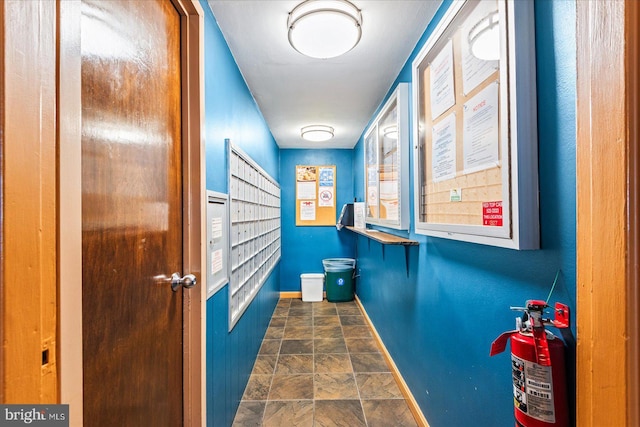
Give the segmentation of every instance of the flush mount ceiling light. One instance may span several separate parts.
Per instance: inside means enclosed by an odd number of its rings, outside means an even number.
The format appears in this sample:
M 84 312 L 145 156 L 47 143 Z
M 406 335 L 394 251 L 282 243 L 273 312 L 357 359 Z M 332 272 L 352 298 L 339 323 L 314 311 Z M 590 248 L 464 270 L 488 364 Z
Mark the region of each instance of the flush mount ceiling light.
M 362 16 L 360 10 L 348 0 L 306 0 L 295 7 L 289 14 L 288 23 L 288 39 L 293 48 L 304 55 L 314 58 L 326 59 L 339 56 L 353 49 L 358 43 L 361 37 Z
M 470 30 L 468 36 L 469 43 L 472 54 L 479 59 L 486 60 L 500 60 L 500 42 L 499 19 L 498 11 L 496 10 L 488 14 L 477 22 Z
M 328 140 L 334 137 L 334 128 L 329 126 L 323 125 L 309 125 L 311 126 L 306 126 L 301 129 L 301 137 L 308 141 L 319 142 Z

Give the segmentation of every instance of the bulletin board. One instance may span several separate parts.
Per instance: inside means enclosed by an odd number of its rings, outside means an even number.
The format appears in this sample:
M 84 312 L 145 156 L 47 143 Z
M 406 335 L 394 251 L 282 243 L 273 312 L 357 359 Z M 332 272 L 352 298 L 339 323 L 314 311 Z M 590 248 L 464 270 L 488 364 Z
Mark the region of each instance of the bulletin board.
M 336 222 L 336 165 L 297 165 L 295 173 L 296 179 L 296 226 L 335 226 Z
M 249 156 L 227 140 L 228 156 L 230 211 L 230 249 L 229 320 L 229 330 L 231 330 L 253 300 L 281 257 L 281 197 L 279 184 Z
M 416 233 L 521 249 L 539 247 L 537 194 L 537 145 L 534 65 L 526 62 L 535 60 L 531 35 L 523 34 L 534 26 L 520 25 L 519 33 L 515 31 L 514 18 L 526 19 L 524 7 L 502 0 L 454 2 L 413 63 L 414 101 L 415 180 Z M 491 55 L 484 56 L 473 50 L 474 35 L 495 28 L 499 38 L 492 45 Z M 524 48 L 520 51 L 513 47 L 519 44 Z M 515 74 L 524 67 L 526 71 Z

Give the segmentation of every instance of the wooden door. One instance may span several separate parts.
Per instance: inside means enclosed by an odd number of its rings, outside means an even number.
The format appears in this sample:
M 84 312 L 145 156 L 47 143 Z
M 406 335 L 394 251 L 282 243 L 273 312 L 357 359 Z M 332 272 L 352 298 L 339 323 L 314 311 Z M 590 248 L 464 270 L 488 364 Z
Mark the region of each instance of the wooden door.
M 180 18 L 171 2 L 126 0 L 111 1 L 83 0 L 81 8 L 82 166 L 82 263 L 83 384 L 85 425 L 126 426 L 178 426 L 183 422 L 183 370 L 182 347 L 183 313 L 182 290 L 173 291 L 167 278 L 174 272 L 182 272 L 182 200 Z

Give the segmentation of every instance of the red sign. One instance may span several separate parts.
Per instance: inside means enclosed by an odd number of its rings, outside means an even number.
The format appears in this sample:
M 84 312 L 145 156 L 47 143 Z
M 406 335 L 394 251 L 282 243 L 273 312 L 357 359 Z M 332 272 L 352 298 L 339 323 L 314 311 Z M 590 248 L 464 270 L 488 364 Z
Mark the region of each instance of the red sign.
M 502 226 L 503 224 L 502 201 L 496 201 L 494 202 L 483 202 L 483 225 L 488 226 Z

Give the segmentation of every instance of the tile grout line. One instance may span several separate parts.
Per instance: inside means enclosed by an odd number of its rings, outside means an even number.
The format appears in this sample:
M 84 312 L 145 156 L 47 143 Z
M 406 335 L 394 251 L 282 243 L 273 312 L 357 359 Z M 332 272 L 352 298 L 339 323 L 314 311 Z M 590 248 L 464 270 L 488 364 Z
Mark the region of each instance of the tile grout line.
M 280 344 L 278 348 L 278 351 L 274 365 L 270 383 L 266 398 L 262 416 L 261 419 L 261 424 L 264 424 L 264 419 L 266 415 L 266 410 L 270 400 L 269 398 L 279 360 L 280 360 L 282 346 L 284 339 L 284 330 L 285 332 L 287 322 L 289 318 L 289 314 L 291 307 L 291 300 L 289 300 L 287 312 L 286 321 L 285 319 L 285 324 L 282 329 L 282 335 L 280 338 Z M 272 316 L 270 323 L 273 318 Z M 279 302 L 282 300 L 280 298 Z
M 316 382 L 315 378 L 316 370 L 315 363 L 316 359 L 315 328 L 316 328 L 315 321 L 315 313 L 313 305 L 312 307 L 311 319 L 312 327 L 312 343 L 313 353 L 312 360 L 313 358 L 312 375 L 313 396 L 312 405 L 312 420 L 315 424 L 316 406 Z
M 282 347 L 282 343 L 284 335 L 284 330 L 286 327 L 286 320 L 283 329 L 282 335 L 280 338 L 280 343 L 278 349 L 278 351 L 274 365 L 270 383 L 266 398 L 264 407 L 261 419 L 261 424 L 264 424 L 264 419 L 266 415 L 266 410 L 269 403 L 269 398 L 271 390 L 275 376 L 277 366 L 280 359 L 280 352 Z M 288 315 L 289 309 L 287 311 L 287 318 L 288 320 Z M 289 308 L 290 310 L 290 302 L 289 304 Z M 273 319 L 273 315 L 272 317 L 271 319 Z
M 358 390 L 358 394 L 360 398 L 360 403 L 362 408 L 362 412 L 365 420 L 365 426 L 367 426 L 368 427 L 369 423 L 368 423 L 366 411 L 364 410 L 364 406 L 362 396 L 360 392 L 360 388 L 358 386 L 357 379 L 355 371 L 355 369 L 353 369 L 354 380 L 356 383 L 356 389 Z M 362 315 L 362 311 L 358 308 L 360 315 Z M 351 360 L 351 352 L 349 352 L 349 356 Z M 346 337 L 345 340 L 346 342 Z
M 265 401 L 264 407 L 262 411 L 261 424 L 264 424 L 264 419 L 266 415 L 266 411 L 269 401 L 269 397 L 275 374 L 276 369 L 280 356 L 280 351 L 282 344 L 282 337 L 280 337 L 280 344 L 278 348 L 278 352 L 276 355 L 275 361 L 271 375 L 271 378 Z M 271 323 L 273 319 L 273 315 L 272 315 L 267 330 L 271 327 Z M 288 310 L 287 311 L 287 320 L 288 318 Z M 290 309 L 290 301 L 288 305 Z M 283 336 L 284 334 L 284 326 L 283 328 Z M 285 328 L 286 326 L 286 320 L 285 322 Z

